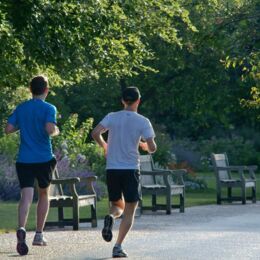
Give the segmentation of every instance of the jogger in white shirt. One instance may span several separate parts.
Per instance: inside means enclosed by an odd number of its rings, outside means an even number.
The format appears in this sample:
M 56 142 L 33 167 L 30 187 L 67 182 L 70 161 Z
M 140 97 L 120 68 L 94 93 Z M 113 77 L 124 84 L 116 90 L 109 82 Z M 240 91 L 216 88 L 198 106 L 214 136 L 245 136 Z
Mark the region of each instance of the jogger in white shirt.
M 104 227 L 102 231 L 102 235 L 105 241 L 110 242 L 113 236 L 112 231 L 114 219 L 119 218 L 123 213 L 123 218 L 120 225 L 118 237 L 115 245 L 113 249 L 112 257 L 128 257 L 127 253 L 123 250 L 121 245 L 123 241 L 133 224 L 135 211 L 139 200 L 141 200 L 140 176 L 139 147 L 145 151 L 152 153 L 156 151 L 156 144 L 154 140 L 155 134 L 152 126 L 149 120 L 143 116 L 137 113 L 138 106 L 140 102 L 140 91 L 135 87 L 127 87 L 122 94 L 122 102 L 124 106 L 124 110 L 108 114 L 95 128 L 92 132 L 92 137 L 104 150 L 107 159 L 106 168 L 107 185 L 110 204 L 110 214 L 105 217 L 104 222 Z M 107 144 L 101 135 L 108 130 L 108 140 Z M 146 141 L 142 143 L 141 139 Z

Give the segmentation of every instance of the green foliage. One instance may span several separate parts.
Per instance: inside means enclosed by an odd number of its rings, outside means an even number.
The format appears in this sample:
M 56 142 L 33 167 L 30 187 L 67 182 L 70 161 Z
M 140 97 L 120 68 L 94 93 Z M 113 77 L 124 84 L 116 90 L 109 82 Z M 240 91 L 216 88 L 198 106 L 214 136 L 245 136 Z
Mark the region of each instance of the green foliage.
M 191 165 L 197 171 L 209 171 L 211 163 L 211 153 L 227 153 L 229 160 L 230 165 L 260 165 L 259 156 L 260 154 L 257 150 L 257 143 L 250 139 L 246 139 L 240 136 L 233 136 L 229 138 L 215 138 L 193 141 L 189 139 L 178 139 L 173 141 L 173 147 L 177 147 L 177 154 L 176 154 L 178 161 L 184 161 Z
M 157 150 L 155 154 L 153 156 L 154 161 L 158 163 L 161 166 L 166 167 L 172 159 L 172 152 L 171 154 L 172 146 L 172 141 L 169 135 L 170 134 L 167 134 L 166 130 L 163 126 L 155 125 L 154 125 L 153 124 L 156 135 L 155 141 L 157 145 Z
M 88 140 L 89 135 L 92 128 L 93 120 L 92 118 L 87 119 L 78 125 L 78 114 L 73 114 L 68 118 L 62 126 L 60 135 L 53 139 L 54 149 L 59 157 L 67 156 L 70 160 L 71 167 L 78 167 L 78 162 L 86 160 L 88 165 L 93 172 L 97 175 L 103 177 L 104 170 L 105 166 L 105 160 L 103 152 L 101 148 L 96 144 Z
M 150 39 L 156 38 L 173 45 L 182 45 L 178 27 L 190 31 L 195 30 L 189 19 L 189 14 L 179 1 L 153 0 L 145 1 L 141 0 L 129 1 L 118 0 L 114 1 L 106 0 L 98 1 L 94 0 L 88 1 L 62 1 L 48 0 L 26 1 L 15 1 L 3 0 L 0 4 L 0 86 L 1 92 L 0 97 L 5 101 L 0 104 L 1 123 L 17 103 L 21 101 L 16 91 L 17 87 L 25 86 L 33 75 L 41 73 L 49 77 L 51 85 L 61 87 L 89 82 L 95 79 L 104 78 L 120 79 L 124 77 L 137 75 L 141 71 L 156 71 L 151 65 L 147 65 L 147 61 L 155 58 L 155 54 L 150 45 Z
M 15 161 L 16 155 L 18 151 L 19 138 L 18 134 L 14 133 L 16 134 L 2 136 L 0 139 L 0 155 L 4 155 L 5 157 L 10 163 Z
M 25 58 L 23 50 L 23 44 L 16 38 L 15 31 L 11 23 L 8 19 L 6 14 L 3 9 L 3 4 L 1 1 L 0 8 L 0 39 L 1 43 L 0 48 L 0 66 L 1 70 L 0 71 L 1 75 L 0 80 L 0 87 L 9 86 L 7 87 L 18 85 L 21 78 L 25 68 L 22 63 L 23 59 Z
M 19 62 L 24 61 L 28 69 L 44 71 L 48 70 L 66 80 L 79 82 L 83 78 L 96 77 L 102 72 L 109 76 L 118 77 L 135 74 L 137 70 L 153 69 L 145 65 L 144 61 L 151 59 L 153 55 L 148 42 L 149 37 L 158 37 L 164 41 L 175 44 L 180 44 L 176 21 L 184 23 L 187 29 L 194 30 L 189 18 L 188 13 L 179 1 L 151 0 L 147 1 L 140 0 L 130 1 L 123 1 L 119 0 L 113 1 L 106 0 L 98 1 L 63 1 L 45 0 L 12 2 L 6 0 L 1 1 L 0 10 L 3 17 L 2 23 L 6 32 L 13 30 L 13 37 L 19 46 L 19 52 L 23 57 L 18 58 Z M 14 44 L 10 45 L 15 48 Z
M 78 121 L 78 115 L 76 114 L 72 114 L 68 119 L 62 126 L 61 132 L 59 136 L 53 140 L 54 142 L 54 146 L 55 148 L 59 148 L 66 145 L 66 149 L 71 159 L 74 160 L 76 159 L 76 155 L 85 152 L 87 145 L 86 141 L 89 133 L 92 127 L 93 119 L 89 118 L 78 127 L 77 125 Z
M 228 50 L 227 51 L 227 56 L 225 61 L 225 65 L 229 70 L 237 72 L 240 79 L 239 84 L 243 87 L 249 89 L 247 95 L 241 97 L 241 103 L 244 108 L 252 113 L 259 121 L 259 114 L 260 100 L 259 96 L 260 84 L 260 55 L 258 34 L 259 28 L 259 19 L 260 5 L 259 1 L 251 0 L 249 1 L 240 1 L 243 3 L 233 16 L 227 19 L 222 26 L 226 29 L 225 30 L 229 29 L 230 35 L 228 39 L 233 48 Z
M 202 155 L 207 156 L 209 157 L 211 152 L 217 153 L 221 153 L 226 152 L 228 156 L 230 164 L 233 165 L 247 165 L 258 164 L 260 163 L 259 158 L 259 154 L 256 150 L 252 141 L 249 140 L 245 140 L 241 137 L 235 136 L 229 139 L 225 138 L 218 138 L 220 139 L 213 138 L 210 140 L 204 140 L 199 143 L 200 151 Z
M 23 88 L 31 76 L 37 73 L 43 73 L 49 76 L 54 94 L 48 98 L 61 110 L 62 124 L 71 113 L 78 113 L 80 123 L 90 116 L 98 122 L 106 113 L 120 108 L 120 90 L 126 86 L 134 84 L 141 88 L 142 95 L 142 105 L 139 111 L 160 125 L 165 125 L 168 133 L 175 138 L 187 137 L 196 140 L 200 138 L 225 137 L 244 126 L 259 131 L 259 43 L 258 39 L 259 23 L 259 0 L 205 0 L 201 1 L 187 0 L 168 1 L 164 0 L 145 0 L 124 1 L 120 0 L 82 1 L 60 1 L 48 0 L 26 1 L 13 1 L 3 0 L 0 4 L 0 35 L 1 39 L 0 54 L 0 97 L 2 101 L 0 105 L 0 123 L 4 126 L 4 120 L 16 104 L 29 97 L 21 95 Z
M 105 78 L 103 77 L 97 80 L 93 80 L 85 81 L 80 84 L 66 86 L 62 88 L 56 87 L 52 88 L 56 95 L 52 95 L 48 97 L 48 101 L 55 104 L 57 107 L 61 118 L 58 120 L 63 123 L 68 118 L 70 114 L 74 114 L 77 113 L 79 118 L 78 119 L 79 123 L 84 121 L 86 117 L 87 118 L 94 117 L 96 125 L 108 112 L 119 110 L 122 106 L 121 99 L 120 86 L 117 80 L 110 78 Z
M 258 47 L 255 34 L 259 25 L 257 1 L 217 1 L 185 1 L 185 7 L 190 13 L 190 19 L 199 32 L 191 33 L 185 30 L 180 30 L 183 41 L 182 49 L 157 39 L 153 41 L 151 45 L 158 58 L 150 62 L 158 72 L 157 74 L 149 73 L 144 73 L 133 79 L 128 79 L 129 85 L 134 84 L 141 88 L 143 102 L 142 111 L 159 124 L 164 124 L 171 135 L 178 138 L 187 137 L 194 139 L 203 138 L 209 138 L 214 135 L 220 137 L 227 136 L 234 128 L 239 129 L 243 124 L 259 130 L 259 123 L 256 119 L 259 114 L 259 110 L 248 110 L 245 106 L 241 106 L 241 99 L 250 100 L 251 87 L 259 85 L 250 77 L 243 81 L 242 74 L 243 65 L 258 72 L 259 55 L 247 56 L 248 52 L 247 47 L 251 46 L 256 54 Z M 245 61 L 238 66 L 231 63 L 229 68 L 226 67 L 226 56 L 238 59 L 241 55 Z M 257 95 L 255 90 L 252 103 L 257 104 Z

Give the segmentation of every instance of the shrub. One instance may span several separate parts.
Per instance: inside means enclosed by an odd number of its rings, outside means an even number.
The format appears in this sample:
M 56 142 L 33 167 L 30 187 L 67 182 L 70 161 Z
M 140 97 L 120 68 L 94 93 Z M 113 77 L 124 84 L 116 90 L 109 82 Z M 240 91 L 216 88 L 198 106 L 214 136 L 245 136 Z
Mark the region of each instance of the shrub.
M 0 138 L 0 166 L 1 164 L 0 173 L 0 200 L 9 200 L 13 199 L 15 200 L 19 199 L 20 195 L 20 190 L 17 177 L 15 166 L 15 161 L 16 155 L 18 150 L 19 138 L 18 134 L 14 134 L 10 135 L 5 135 Z
M 15 165 L 14 163 L 9 161 L 5 156 L 1 155 L 0 158 L 1 167 L 0 170 L 0 200 L 18 200 L 20 197 L 20 190 L 16 172 Z M 57 166 L 59 171 L 60 177 L 84 177 L 96 175 L 90 170 L 86 161 L 82 161 L 82 159 L 78 157 L 78 163 L 72 167 L 68 157 L 66 156 L 62 158 L 57 155 Z M 94 188 L 96 192 L 98 200 L 103 197 L 106 196 L 106 191 L 104 183 L 98 180 L 94 184 Z M 86 186 L 82 182 L 77 188 L 78 194 L 86 194 Z M 67 191 L 68 187 L 65 187 L 65 191 Z
M 81 156 L 85 157 L 88 165 L 95 174 L 100 177 L 100 179 L 104 180 L 105 158 L 102 149 L 96 144 L 88 140 L 89 134 L 92 128 L 93 122 L 92 118 L 87 119 L 78 126 L 78 114 L 73 114 L 66 120 L 64 124 L 61 128 L 61 134 L 53 139 L 54 150 L 56 154 L 60 154 L 63 156 L 68 156 L 72 167 L 77 166 L 78 157 Z
M 197 178 L 197 176 L 194 170 L 189 164 L 187 161 L 177 162 L 177 160 L 175 159 L 168 164 L 168 168 L 172 170 L 183 169 L 185 169 L 187 172 L 188 173 L 184 175 L 185 189 L 188 190 L 200 190 L 205 189 L 207 188 L 207 184 L 205 180 Z
M 16 133 L 9 135 L 5 135 L 0 138 L 0 154 L 4 155 L 4 158 L 8 160 L 10 163 L 14 161 L 17 153 L 18 151 L 19 139 L 19 135 Z
M 78 161 L 73 166 L 71 165 L 69 157 L 65 156 L 66 157 L 59 157 L 59 155 L 56 156 L 57 160 L 57 166 L 59 173 L 60 177 L 85 177 L 94 176 L 95 174 L 89 167 L 88 163 L 84 157 L 82 155 L 78 156 Z M 98 179 L 93 185 L 98 199 L 102 198 L 102 197 L 106 196 L 106 191 L 105 184 L 101 181 Z M 81 195 L 86 194 L 86 186 L 84 182 L 77 186 L 77 193 Z M 63 187 L 65 188 L 65 192 L 67 192 L 68 187 Z
M 155 141 L 157 145 L 157 151 L 154 153 L 153 158 L 155 162 L 162 166 L 167 166 L 168 164 L 172 159 L 172 152 L 171 154 L 172 146 L 172 141 L 164 126 L 154 124 L 153 123 L 156 136 Z
M 91 129 L 93 121 L 92 118 L 88 119 L 79 126 L 78 125 L 78 117 L 76 114 L 69 117 L 62 127 L 61 134 L 53 139 L 54 150 L 57 158 L 59 171 L 62 176 L 77 176 L 79 177 L 84 176 L 97 175 L 99 178 L 95 185 L 95 189 L 99 198 L 105 195 L 106 191 L 102 182 L 104 180 L 105 160 L 102 149 L 98 147 L 95 143 L 87 140 Z M 18 134 L 12 134 L 0 138 L 0 161 L 1 165 L 0 174 L 0 200 L 18 199 L 20 196 L 20 191 L 15 168 L 15 156 L 18 152 L 19 136 Z M 80 189 L 80 193 L 84 191 L 83 185 Z
M 0 171 L 0 200 L 15 200 L 19 199 L 20 195 L 20 190 L 16 173 L 15 165 L 11 162 L 8 160 L 10 159 L 3 155 L 0 155 L 0 162 L 1 166 Z
M 230 164 L 237 165 L 245 165 L 256 164 L 260 163 L 260 161 L 257 155 L 257 152 L 252 142 L 241 137 L 235 136 L 231 138 L 222 138 L 218 139 L 214 138 L 207 140 L 201 141 L 199 144 L 200 152 L 205 166 L 210 163 L 211 163 L 210 159 L 210 155 L 212 152 L 217 153 L 221 153 L 226 152 L 228 156 Z
M 238 136 L 233 136 L 230 138 L 213 138 L 205 140 L 192 141 L 188 139 L 184 139 L 174 140 L 173 145 L 173 150 L 176 155 L 178 159 L 178 163 L 185 161 L 190 165 L 197 171 L 209 171 L 211 163 L 210 153 L 222 153 L 226 152 L 229 158 L 230 164 L 237 165 L 241 165 L 260 164 L 260 157 L 252 141 L 248 140 Z

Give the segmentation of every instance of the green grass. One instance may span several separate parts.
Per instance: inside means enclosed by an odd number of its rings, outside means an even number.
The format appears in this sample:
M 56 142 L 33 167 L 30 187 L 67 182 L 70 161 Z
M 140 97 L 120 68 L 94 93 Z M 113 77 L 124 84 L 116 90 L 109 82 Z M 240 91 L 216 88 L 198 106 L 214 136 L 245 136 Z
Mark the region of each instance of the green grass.
M 199 175 L 199 177 L 205 179 L 208 187 L 207 189 L 200 191 L 186 191 L 186 199 L 185 206 L 188 207 L 202 205 L 215 204 L 216 202 L 215 180 L 211 173 L 204 173 Z M 15 231 L 17 224 L 17 202 L 4 202 L 0 201 L 0 234 L 6 232 Z M 97 208 L 98 218 L 103 218 L 107 214 L 108 208 L 108 203 L 107 198 L 97 202 Z M 34 202 L 31 207 L 30 212 L 27 223 L 27 230 L 35 230 L 36 215 L 35 217 L 36 204 Z M 89 207 L 85 207 L 80 209 L 80 217 L 89 217 L 90 213 Z M 57 219 L 57 209 L 50 209 L 48 220 L 52 220 Z M 71 209 L 65 209 L 65 217 L 72 216 Z M 150 204 L 150 197 L 144 197 L 144 204 Z M 260 191 L 258 188 L 257 199 L 260 200 Z M 239 195 L 239 190 L 235 190 L 233 195 Z M 260 178 L 257 181 L 257 187 L 260 187 Z M 159 198 L 158 201 L 164 201 L 164 198 Z
M 0 234 L 5 232 L 14 231 L 17 227 L 17 208 L 18 202 L 5 202 L 1 201 L 0 204 Z M 30 210 L 27 223 L 27 230 L 33 230 L 35 229 L 36 221 L 36 203 L 33 203 Z M 98 218 L 103 218 L 107 212 L 108 210 L 108 203 L 107 198 L 97 202 L 97 209 Z M 57 209 L 53 208 L 51 208 L 48 215 L 48 220 L 57 220 Z M 85 208 L 80 208 L 80 216 L 83 217 L 89 217 L 90 215 L 90 207 L 83 207 Z M 72 215 L 72 211 L 70 208 L 66 208 L 64 212 L 66 218 L 67 217 L 71 217 Z

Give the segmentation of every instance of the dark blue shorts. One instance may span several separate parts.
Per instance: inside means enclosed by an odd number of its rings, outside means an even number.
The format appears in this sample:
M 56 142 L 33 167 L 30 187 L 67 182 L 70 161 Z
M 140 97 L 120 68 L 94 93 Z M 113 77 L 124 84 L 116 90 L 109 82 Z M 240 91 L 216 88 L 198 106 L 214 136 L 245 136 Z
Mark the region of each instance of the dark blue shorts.
M 132 202 L 136 202 L 142 199 L 141 192 L 140 175 L 140 171 L 135 169 L 131 170 L 125 169 L 110 169 L 106 171 L 106 177 L 109 199 L 111 201 L 117 201 L 121 199 L 122 199 L 122 195 L 123 195 L 125 202 L 132 203 Z
M 37 179 L 39 187 L 44 189 L 48 187 L 49 186 L 52 179 L 52 175 L 57 163 L 55 158 L 53 158 L 53 159 L 47 162 L 39 163 L 24 163 L 16 162 L 16 169 L 20 186 L 21 188 L 30 187 L 34 187 L 35 179 Z

